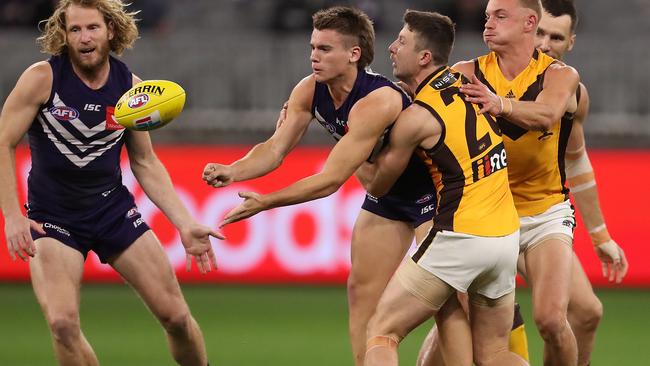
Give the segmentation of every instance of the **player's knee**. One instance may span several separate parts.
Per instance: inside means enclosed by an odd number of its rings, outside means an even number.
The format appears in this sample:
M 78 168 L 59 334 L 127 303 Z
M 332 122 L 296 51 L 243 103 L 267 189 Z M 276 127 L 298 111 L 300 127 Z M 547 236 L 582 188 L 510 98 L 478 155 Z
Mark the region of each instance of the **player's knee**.
M 358 294 L 358 284 L 355 277 L 351 274 L 350 274 L 347 281 L 347 291 L 348 301 L 350 308 L 353 308 L 358 302 L 359 295 Z
M 556 338 L 567 326 L 567 319 L 565 313 L 559 309 L 543 309 L 534 313 L 534 320 L 542 338 L 546 340 Z
M 48 322 L 55 342 L 62 345 L 67 348 L 72 348 L 73 346 L 79 338 L 81 333 L 79 320 L 76 316 L 70 315 L 64 315 L 60 316 L 55 316 Z
M 381 318 L 375 315 L 371 317 L 368 323 L 367 328 L 367 337 L 369 338 L 381 335 L 388 336 L 391 330 L 387 328 L 385 322 L 382 322 Z
M 593 299 L 588 306 L 580 309 L 579 314 L 576 314 L 575 318 L 578 324 L 573 325 L 578 327 L 584 331 L 595 331 L 597 328 L 603 316 L 603 308 L 602 304 L 598 298 L 594 295 Z
M 347 289 L 348 301 L 351 311 L 357 308 L 363 304 L 362 298 L 367 300 L 368 296 L 364 296 L 364 293 L 367 293 L 369 284 L 364 281 L 358 276 L 351 272 L 347 281 Z
M 191 320 L 191 315 L 188 309 L 180 309 L 182 310 L 173 311 L 160 317 L 159 321 L 160 321 L 167 333 L 174 335 L 179 334 L 184 334 L 188 332 L 189 327 Z

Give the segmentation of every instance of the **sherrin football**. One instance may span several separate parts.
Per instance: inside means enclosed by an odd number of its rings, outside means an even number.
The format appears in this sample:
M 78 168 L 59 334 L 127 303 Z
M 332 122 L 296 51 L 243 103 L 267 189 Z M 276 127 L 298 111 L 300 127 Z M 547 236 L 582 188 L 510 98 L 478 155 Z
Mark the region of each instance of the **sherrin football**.
M 171 81 L 163 80 L 147 80 L 136 84 L 121 97 L 115 107 L 114 116 L 118 123 L 128 129 L 139 131 L 147 131 L 156 129 L 162 127 L 170 122 L 182 112 L 186 97 L 184 89 L 179 85 Z

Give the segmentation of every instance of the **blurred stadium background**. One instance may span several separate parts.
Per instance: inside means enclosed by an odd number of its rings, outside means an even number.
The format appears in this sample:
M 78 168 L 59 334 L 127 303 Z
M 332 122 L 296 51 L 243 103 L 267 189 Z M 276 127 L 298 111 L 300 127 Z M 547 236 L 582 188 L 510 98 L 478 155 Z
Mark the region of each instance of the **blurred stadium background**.
M 168 167 L 179 193 L 197 217 L 208 225 L 217 225 L 222 215 L 239 200 L 234 193 L 245 188 L 267 193 L 320 170 L 332 140 L 317 125 L 310 129 L 298 151 L 291 154 L 283 167 L 271 176 L 217 191 L 200 184 L 199 175 L 207 161 L 232 162 L 272 133 L 278 110 L 296 82 L 309 73 L 310 14 L 316 9 L 335 4 L 353 4 L 366 10 L 376 22 L 377 35 L 374 71 L 391 74 L 386 49 L 401 26 L 401 17 L 405 8 L 442 11 L 458 22 L 458 36 L 451 62 L 478 56 L 486 51 L 481 36 L 484 0 L 372 0 L 342 1 L 308 0 L 134 0 L 131 8 L 141 10 L 141 38 L 123 58 L 142 79 L 170 79 L 182 84 L 188 95 L 186 109 L 176 122 L 152 134 L 159 156 Z M 324 200 L 260 214 L 248 222 L 226 228 L 227 241 L 215 243 L 220 263 L 220 273 L 205 276 L 182 272 L 183 254 L 180 242 L 172 227 L 142 194 L 125 164 L 125 182 L 135 193 L 141 211 L 161 239 L 178 274 L 193 312 L 203 329 L 214 365 L 351 365 L 347 334 L 345 280 L 349 266 L 349 237 L 364 192 L 353 178 L 341 191 Z M 650 202 L 646 184 L 650 177 L 650 20 L 650 0 L 577 0 L 580 20 L 576 45 L 566 60 L 578 69 L 591 94 L 591 113 L 585 129 L 601 193 L 601 202 L 611 234 L 625 248 L 632 269 L 622 286 L 614 288 L 602 279 L 599 264 L 581 224 L 577 229 L 575 247 L 606 308 L 593 358 L 593 365 L 648 365 L 650 338 L 647 331 L 650 321 L 650 275 L 647 231 Z M 172 365 L 161 330 L 137 299 L 112 271 L 91 255 L 87 264 L 86 283 L 82 292 L 82 325 L 104 365 Z M 9 260 L 2 235 L 0 266 L 0 365 L 54 365 L 47 328 L 28 283 L 28 265 Z M 38 35 L 36 22 L 50 14 L 52 0 L 0 0 L 0 100 L 4 101 L 23 69 L 42 58 L 33 39 Z M 530 317 L 530 295 L 525 288 L 518 295 L 527 319 L 533 365 L 541 365 L 541 343 Z M 412 365 L 426 326 L 408 338 L 400 350 L 403 364 Z M 24 199 L 29 160 L 26 146 L 20 146 L 17 159 L 20 193 Z

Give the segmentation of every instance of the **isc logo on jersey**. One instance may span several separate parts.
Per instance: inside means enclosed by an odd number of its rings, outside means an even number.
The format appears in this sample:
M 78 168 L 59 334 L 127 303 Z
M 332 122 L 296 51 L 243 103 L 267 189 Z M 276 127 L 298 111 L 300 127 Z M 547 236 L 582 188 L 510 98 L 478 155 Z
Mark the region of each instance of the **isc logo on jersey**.
M 67 121 L 75 119 L 79 117 L 79 112 L 75 109 L 70 107 L 64 106 L 53 106 L 49 111 L 56 119 L 61 120 Z
M 122 95 L 115 107 L 114 117 L 119 124 L 131 130 L 144 131 L 152 130 L 163 126 L 170 122 L 181 113 L 185 103 L 186 95 L 184 89 L 179 85 L 171 81 L 161 80 L 149 80 L 136 84 L 129 90 Z

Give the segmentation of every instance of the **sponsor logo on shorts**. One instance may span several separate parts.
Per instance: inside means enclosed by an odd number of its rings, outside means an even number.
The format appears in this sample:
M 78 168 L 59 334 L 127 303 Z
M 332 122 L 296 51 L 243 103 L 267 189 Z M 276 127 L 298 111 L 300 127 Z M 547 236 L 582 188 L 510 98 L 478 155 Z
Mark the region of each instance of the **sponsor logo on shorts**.
M 127 212 L 125 217 L 128 219 L 132 218 L 138 215 L 139 213 L 137 209 L 137 207 L 133 207 Z
M 366 198 L 375 203 L 378 203 L 378 198 L 368 193 L 366 193 Z
M 128 106 L 133 109 L 139 108 L 147 104 L 149 100 L 149 96 L 146 94 L 139 94 L 130 98 L 128 102 Z
M 575 223 L 571 220 L 567 219 L 563 221 L 562 224 L 563 225 L 572 229 L 575 227 Z
M 117 187 L 115 187 L 111 189 L 101 193 L 102 196 L 105 197 L 106 197 L 112 193 Z
M 144 219 L 140 217 L 141 218 L 137 218 L 133 223 L 134 228 L 136 228 L 142 224 L 144 223 Z
M 75 109 L 71 107 L 65 106 L 53 106 L 49 111 L 56 119 L 61 120 L 67 121 L 75 119 L 79 117 L 79 112 Z
M 44 229 L 49 229 L 54 230 L 61 234 L 65 235 L 69 237 L 70 235 L 69 231 L 66 230 L 57 225 L 56 225 L 49 223 L 44 223 L 43 226 Z
M 428 214 L 426 213 L 433 212 L 435 209 L 435 204 L 431 204 L 426 206 L 421 209 L 421 215 Z
M 433 194 L 427 194 L 425 195 L 416 201 L 417 204 L 421 204 L 425 203 L 429 201 L 433 198 Z

